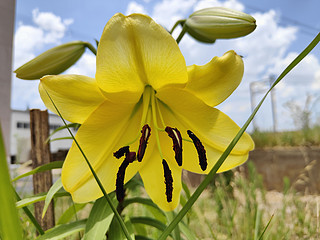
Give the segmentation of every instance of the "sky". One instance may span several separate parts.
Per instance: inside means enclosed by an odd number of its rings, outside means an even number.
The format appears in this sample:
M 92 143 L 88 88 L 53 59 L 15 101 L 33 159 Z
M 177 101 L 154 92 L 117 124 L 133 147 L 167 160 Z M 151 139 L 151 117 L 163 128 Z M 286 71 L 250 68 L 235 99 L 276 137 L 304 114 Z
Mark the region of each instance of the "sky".
M 14 40 L 13 70 L 44 51 L 59 44 L 77 40 L 87 41 L 95 45 L 95 40 L 100 38 L 103 28 L 109 19 L 117 12 L 128 14 L 135 12 L 148 14 L 157 22 L 169 30 L 177 20 L 188 18 L 191 13 L 202 8 L 218 6 L 226 7 L 245 12 L 253 16 L 257 22 L 257 28 L 253 33 L 245 37 L 231 40 L 219 40 L 214 44 L 204 44 L 197 42 L 186 35 L 179 44 L 181 51 L 185 58 L 187 65 L 195 64 L 202 65 L 206 63 L 215 56 L 221 56 L 229 50 L 233 49 L 243 57 L 245 68 L 243 80 L 237 90 L 223 103 L 216 107 L 229 115 L 240 126 L 245 122 L 251 113 L 250 92 L 250 82 L 254 88 L 254 100 L 256 104 L 262 97 L 267 88 L 269 79 L 280 74 L 283 69 L 310 43 L 320 30 L 320 20 L 317 9 L 320 9 L 320 1 L 316 0 L 221 0 L 161 0 L 111 1 L 57 0 L 53 1 L 23 0 L 16 0 L 16 14 Z M 294 113 L 294 109 L 308 109 L 311 113 L 311 124 L 320 124 L 320 49 L 318 45 L 276 88 L 274 94 L 274 106 L 277 123 L 277 130 L 291 130 L 298 127 L 297 117 Z M 45 108 L 39 96 L 38 89 L 38 81 L 26 81 L 18 79 L 13 75 L 11 108 L 23 110 L 27 108 Z M 80 60 L 64 73 L 80 74 L 95 77 L 95 56 L 87 50 Z M 255 125 L 262 130 L 273 130 L 271 101 L 270 96 L 263 105 L 255 119 Z M 172 35 L 176 37 L 181 29 L 177 28 Z

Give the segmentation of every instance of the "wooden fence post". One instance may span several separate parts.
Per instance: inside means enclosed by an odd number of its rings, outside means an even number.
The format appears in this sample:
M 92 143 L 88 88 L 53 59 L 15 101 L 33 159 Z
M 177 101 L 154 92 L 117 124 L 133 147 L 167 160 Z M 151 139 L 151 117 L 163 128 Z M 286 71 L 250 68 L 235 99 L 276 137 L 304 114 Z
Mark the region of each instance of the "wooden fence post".
M 51 161 L 50 144 L 45 142 L 49 135 L 48 112 L 37 109 L 30 109 L 30 119 L 31 141 L 31 149 L 32 163 L 33 169 L 41 165 L 49 163 Z M 37 220 L 41 225 L 44 230 L 54 227 L 55 223 L 54 216 L 54 207 L 52 202 L 47 209 L 46 215 L 42 219 L 42 213 L 44 205 L 44 201 L 35 203 L 35 216 Z M 33 175 L 33 184 L 34 194 L 42 193 L 48 191 L 52 185 L 52 175 L 51 171 L 47 171 L 42 173 L 37 173 Z

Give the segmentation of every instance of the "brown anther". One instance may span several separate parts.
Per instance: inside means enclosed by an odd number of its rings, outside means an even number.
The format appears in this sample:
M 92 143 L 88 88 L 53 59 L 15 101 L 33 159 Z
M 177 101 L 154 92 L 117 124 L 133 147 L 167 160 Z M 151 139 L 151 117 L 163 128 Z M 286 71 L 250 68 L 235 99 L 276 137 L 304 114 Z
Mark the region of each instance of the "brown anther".
M 167 202 L 172 202 L 173 188 L 173 179 L 171 171 L 166 161 L 163 159 L 162 163 L 164 172 L 165 183 L 166 187 L 166 193 L 165 191 Z
M 116 157 L 118 159 L 125 155 L 125 154 L 129 153 L 129 146 L 127 146 L 120 148 L 120 149 L 113 153 L 114 157 Z
M 207 162 L 206 151 L 204 147 L 199 139 L 192 131 L 188 130 L 187 133 L 192 140 L 194 144 L 198 154 L 199 160 L 199 164 L 202 170 L 205 171 L 207 168 Z
M 151 129 L 147 123 L 146 125 L 144 125 L 141 131 L 142 134 L 140 138 L 140 142 L 138 151 L 137 156 L 138 161 L 141 162 L 143 157 L 145 153 L 146 148 L 148 143 L 148 140 L 151 134 Z
M 129 151 L 124 154 L 126 155 L 126 156 L 124 160 L 120 166 L 117 173 L 116 184 L 116 196 L 118 201 L 121 202 L 122 202 L 125 196 L 124 181 L 125 176 L 125 172 L 129 164 L 133 162 L 136 158 L 136 153 L 134 152 L 129 152 Z M 129 148 L 127 149 L 129 150 Z
M 176 161 L 179 166 L 182 166 L 182 139 L 181 134 L 177 128 L 172 128 L 167 126 L 165 129 L 165 130 L 168 134 L 168 136 L 172 139 L 173 143 L 173 149 L 175 153 L 175 157 Z

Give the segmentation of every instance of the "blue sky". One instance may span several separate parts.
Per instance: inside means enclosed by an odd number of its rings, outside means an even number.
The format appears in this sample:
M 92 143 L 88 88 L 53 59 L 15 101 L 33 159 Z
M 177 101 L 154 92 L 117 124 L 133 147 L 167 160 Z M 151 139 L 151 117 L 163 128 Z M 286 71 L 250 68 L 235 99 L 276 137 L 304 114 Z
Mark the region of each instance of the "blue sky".
M 14 69 L 49 48 L 62 43 L 74 40 L 90 41 L 94 45 L 94 39 L 99 39 L 104 26 L 110 17 L 117 12 L 128 14 L 134 12 L 141 12 L 150 15 L 159 23 L 170 29 L 176 20 L 185 18 L 195 10 L 205 7 L 216 6 L 223 6 L 243 11 L 252 15 L 256 18 L 258 27 L 250 36 L 234 40 L 222 40 L 213 45 L 203 45 L 186 36 L 180 43 L 181 50 L 185 57 L 187 64 L 203 64 L 209 61 L 214 56 L 220 56 L 231 48 L 244 57 L 245 71 L 243 82 L 230 98 L 218 108 L 230 115 L 239 125 L 243 124 L 250 113 L 250 104 L 249 83 L 255 81 L 262 81 L 268 78 L 271 74 L 278 75 L 290 62 L 313 38 L 320 30 L 320 20 L 317 9 L 320 9 L 320 2 L 316 0 L 259 0 L 164 0 L 108 1 L 58 0 L 54 1 L 22 0 L 17 0 L 16 7 L 16 12 L 14 54 Z M 304 107 L 307 96 L 311 98 L 312 117 L 313 123 L 320 120 L 320 93 L 320 47 L 317 47 L 298 68 L 293 71 L 276 89 L 276 105 L 279 129 L 291 129 L 295 127 L 290 111 L 285 105 L 288 101 L 295 102 L 296 106 Z M 13 75 L 12 109 L 39 108 L 44 108 L 37 92 L 38 81 L 24 81 L 16 79 Z M 95 58 L 90 52 L 86 52 L 79 62 L 66 72 L 86 75 L 94 77 L 95 69 Z M 272 130 L 272 122 L 270 100 L 268 99 L 256 118 L 256 122 L 260 129 Z M 257 93 L 256 102 L 263 96 Z M 174 34 L 178 34 L 179 28 Z

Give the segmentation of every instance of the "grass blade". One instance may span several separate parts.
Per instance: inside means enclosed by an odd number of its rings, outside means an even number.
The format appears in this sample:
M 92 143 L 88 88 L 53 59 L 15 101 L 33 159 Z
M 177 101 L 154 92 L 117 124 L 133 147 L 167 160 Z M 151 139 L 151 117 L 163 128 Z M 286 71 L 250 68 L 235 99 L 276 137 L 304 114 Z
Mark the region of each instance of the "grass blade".
M 43 201 L 47 198 L 46 197 L 47 193 L 42 193 L 40 194 L 26 198 L 20 200 L 16 203 L 16 207 L 19 208 L 21 208 L 27 206 L 36 202 Z M 66 192 L 60 192 L 62 193 L 57 193 L 53 196 L 55 197 L 59 197 L 70 196 L 70 194 Z
M 262 238 L 264 234 L 269 226 L 274 216 L 274 214 L 273 214 L 267 224 L 260 236 L 259 239 L 260 240 L 262 240 Z
M 62 168 L 63 162 L 65 161 L 56 161 L 46 164 L 42 165 L 26 173 L 19 176 L 18 176 L 12 180 L 13 182 L 25 177 L 32 175 L 36 173 L 44 172 L 45 171 L 49 170 Z
M 17 210 L 15 204 L 15 198 L 13 188 L 11 184 L 9 171 L 8 168 L 4 143 L 2 134 L 1 123 L 0 125 L 0 210 L 0 239 L 7 240 L 14 239 L 18 239 L 16 240 L 22 239 L 22 230 L 18 216 Z
M 40 236 L 35 240 L 55 240 L 64 239 L 64 238 L 73 234 L 84 230 L 86 222 L 86 219 L 82 220 L 74 222 L 67 224 L 59 225 L 45 232 L 45 234 Z
M 51 187 L 47 193 L 45 200 L 45 202 L 42 214 L 42 219 L 44 216 L 45 215 L 50 203 L 54 196 L 62 187 L 61 176 Z
M 64 224 L 68 223 L 76 214 L 76 213 L 84 208 L 87 204 L 88 203 L 80 204 L 76 204 L 72 203 L 72 205 L 65 211 L 64 212 L 59 219 L 57 223 L 57 225 Z
M 113 204 L 111 199 L 105 190 L 100 180 L 94 170 L 91 164 L 87 158 L 81 147 L 71 131 L 69 127 L 67 127 L 67 129 L 84 158 L 88 166 L 98 185 L 103 194 L 111 208 L 114 213 L 117 220 L 127 239 L 130 240 L 132 239 L 128 230 L 120 215 L 117 210 Z M 67 124 L 48 92 L 45 90 L 49 98 L 60 117 L 63 122 L 66 127 L 67 125 Z
M 185 205 L 180 211 L 175 218 L 163 232 L 159 239 L 160 240 L 165 240 L 168 236 L 189 210 L 201 194 L 205 188 L 209 185 L 211 181 L 214 177 L 217 171 L 223 163 L 241 137 L 260 108 L 269 93 L 280 81 L 287 74 L 306 56 L 307 56 L 314 47 L 319 43 L 320 39 L 320 32 L 309 45 L 297 56 L 279 76 L 264 96 L 246 122 L 229 145 L 225 151 L 211 170 L 199 186 Z
M 87 222 L 85 230 L 84 240 L 88 240 L 92 239 L 99 240 L 103 240 L 108 229 L 112 221 L 114 214 L 112 210 L 108 204 L 105 198 L 101 198 L 97 200 L 96 201 L 91 211 L 88 219 Z M 114 201 L 116 201 L 115 199 L 114 197 Z

